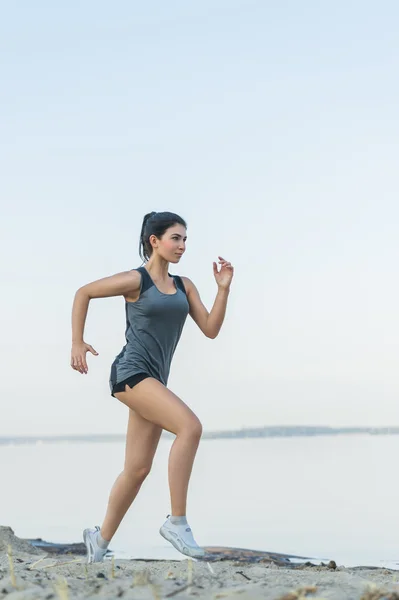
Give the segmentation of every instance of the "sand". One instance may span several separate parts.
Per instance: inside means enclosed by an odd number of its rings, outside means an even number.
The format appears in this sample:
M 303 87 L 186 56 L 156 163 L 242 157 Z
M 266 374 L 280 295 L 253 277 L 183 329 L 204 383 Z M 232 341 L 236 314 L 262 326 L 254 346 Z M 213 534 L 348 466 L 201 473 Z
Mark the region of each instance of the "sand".
M 15 600 L 58 600 L 116 598 L 130 599 L 197 598 L 221 599 L 230 597 L 245 600 L 260 598 L 279 600 L 313 599 L 350 600 L 399 600 L 399 572 L 385 569 L 329 567 L 325 566 L 302 566 L 298 568 L 288 568 L 269 563 L 254 563 L 223 560 L 214 562 L 185 560 L 177 561 L 107 560 L 103 563 L 87 565 L 83 556 L 57 556 L 49 555 L 30 547 L 29 543 L 14 536 L 11 528 L 0 528 L 0 599 Z

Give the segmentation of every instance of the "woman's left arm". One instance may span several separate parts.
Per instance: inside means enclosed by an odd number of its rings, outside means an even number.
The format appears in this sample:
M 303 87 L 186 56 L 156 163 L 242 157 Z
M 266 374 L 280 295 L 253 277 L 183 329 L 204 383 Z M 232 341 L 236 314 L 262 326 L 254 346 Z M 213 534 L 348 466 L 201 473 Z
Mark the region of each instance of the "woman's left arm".
M 186 290 L 190 309 L 189 310 L 190 315 L 206 337 L 213 339 L 217 336 L 222 326 L 224 320 L 231 282 L 234 274 L 234 269 L 231 263 L 219 256 L 220 271 L 218 270 L 217 263 L 213 262 L 213 270 L 215 279 L 218 286 L 218 291 L 212 309 L 209 313 L 203 303 L 197 289 L 191 280 L 186 277 L 182 277 Z

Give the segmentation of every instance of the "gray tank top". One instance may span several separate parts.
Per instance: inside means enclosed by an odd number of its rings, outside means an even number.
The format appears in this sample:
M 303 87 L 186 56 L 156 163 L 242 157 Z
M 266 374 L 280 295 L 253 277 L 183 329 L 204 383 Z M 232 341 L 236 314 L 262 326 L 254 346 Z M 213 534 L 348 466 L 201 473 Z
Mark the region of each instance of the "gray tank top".
M 140 296 L 136 302 L 126 302 L 126 344 L 111 366 L 110 384 L 111 394 L 115 384 L 120 383 L 133 376 L 140 373 L 145 373 L 167 385 L 171 362 L 189 311 L 189 306 L 184 285 L 180 277 L 176 275 L 172 276 L 177 290 L 175 294 L 164 294 L 157 288 L 148 272 L 143 266 L 137 269 L 141 274 Z

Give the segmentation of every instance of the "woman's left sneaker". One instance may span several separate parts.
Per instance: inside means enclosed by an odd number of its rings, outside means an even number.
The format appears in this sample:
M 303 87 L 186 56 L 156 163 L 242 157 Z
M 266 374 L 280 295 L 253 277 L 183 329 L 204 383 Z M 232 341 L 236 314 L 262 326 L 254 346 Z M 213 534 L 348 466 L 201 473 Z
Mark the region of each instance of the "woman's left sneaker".
M 170 520 L 169 516 L 166 521 L 162 526 L 159 531 L 162 537 L 171 543 L 178 551 L 187 556 L 194 558 L 200 558 L 204 557 L 205 553 L 204 549 L 199 546 L 194 539 L 191 529 L 188 524 L 181 525 L 173 524 Z

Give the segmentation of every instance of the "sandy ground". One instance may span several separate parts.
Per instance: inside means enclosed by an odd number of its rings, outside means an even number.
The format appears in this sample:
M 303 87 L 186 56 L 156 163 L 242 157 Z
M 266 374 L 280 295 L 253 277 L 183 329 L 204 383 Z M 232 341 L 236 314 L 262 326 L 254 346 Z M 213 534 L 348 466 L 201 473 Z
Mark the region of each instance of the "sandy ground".
M 325 566 L 293 568 L 280 567 L 273 564 L 255 564 L 228 560 L 214 562 L 185 560 L 174 561 L 107 560 L 103 563 L 87 565 L 83 557 L 69 556 L 49 556 L 15 537 L 9 529 L 3 529 L 0 538 L 0 599 L 15 600 L 50 600 L 118 598 L 130 599 L 197 598 L 219 599 L 234 597 L 243 600 L 259 598 L 278 600 L 294 600 L 307 598 L 316 600 L 399 600 L 399 571 L 361 568 L 349 569 L 338 567 L 333 570 Z

